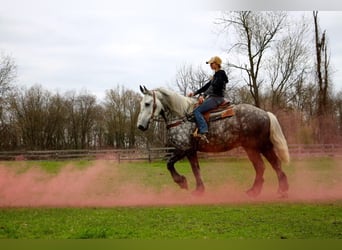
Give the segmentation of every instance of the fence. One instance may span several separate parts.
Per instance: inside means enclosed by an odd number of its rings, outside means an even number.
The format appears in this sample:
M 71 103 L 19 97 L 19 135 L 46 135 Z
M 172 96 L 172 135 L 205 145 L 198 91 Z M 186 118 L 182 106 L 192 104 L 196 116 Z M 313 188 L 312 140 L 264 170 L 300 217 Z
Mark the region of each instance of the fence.
M 289 146 L 288 144 L 290 155 L 291 157 L 298 158 L 320 157 L 342 157 L 342 144 L 312 144 L 308 145 L 304 144 L 290 144 Z
M 123 161 L 127 161 L 146 160 L 151 161 L 155 160 L 166 159 L 172 154 L 173 148 L 152 148 L 148 149 L 132 149 L 118 150 L 114 149 L 106 150 L 54 150 L 32 151 L 4 151 L 0 152 L 0 161 L 27 160 L 64 160 L 77 159 L 94 160 L 98 159 L 107 160 L 112 160 L 120 162 Z
M 0 161 L 9 160 L 62 160 L 79 159 L 94 160 L 98 159 L 109 160 L 113 160 L 118 162 L 127 161 L 143 161 L 166 160 L 173 152 L 174 148 L 166 148 L 135 149 L 117 150 L 113 149 L 107 150 L 55 150 L 33 151 L 6 151 L 0 152 Z M 289 147 L 289 151 L 291 158 L 331 157 L 342 157 L 342 144 L 315 144 L 311 145 L 295 144 L 291 144 Z M 207 153 L 199 152 L 199 158 L 225 158 L 229 157 L 240 158 L 246 158 L 247 156 L 243 149 L 240 147 L 227 152 L 217 153 Z

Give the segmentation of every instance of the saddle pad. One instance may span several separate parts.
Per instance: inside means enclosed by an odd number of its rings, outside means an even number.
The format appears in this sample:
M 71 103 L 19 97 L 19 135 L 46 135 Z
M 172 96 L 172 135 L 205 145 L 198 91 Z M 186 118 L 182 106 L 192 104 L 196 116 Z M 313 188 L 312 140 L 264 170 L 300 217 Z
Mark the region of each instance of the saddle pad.
M 230 106 L 226 106 L 224 109 L 220 109 L 220 111 L 214 110 L 214 112 L 212 111 L 207 112 L 203 114 L 204 117 L 207 122 L 213 121 L 230 117 L 235 115 L 235 113 L 233 107 L 235 106 L 231 105 L 228 105 Z

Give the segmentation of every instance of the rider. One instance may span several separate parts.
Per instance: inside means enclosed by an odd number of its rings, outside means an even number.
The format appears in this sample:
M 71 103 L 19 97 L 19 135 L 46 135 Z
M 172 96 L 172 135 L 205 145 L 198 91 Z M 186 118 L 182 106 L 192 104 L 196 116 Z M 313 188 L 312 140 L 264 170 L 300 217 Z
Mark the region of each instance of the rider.
M 203 140 L 208 142 L 206 135 L 208 132 L 208 126 L 203 116 L 203 113 L 215 108 L 219 105 L 224 101 L 224 93 L 226 85 L 228 82 L 228 78 L 224 70 L 221 69 L 222 60 L 217 56 L 215 56 L 205 63 L 210 65 L 211 69 L 215 72 L 211 80 L 202 87 L 193 93 L 189 93 L 188 96 L 190 97 L 204 92 L 205 98 L 204 102 L 197 107 L 193 111 L 197 125 L 199 130 L 197 135 Z

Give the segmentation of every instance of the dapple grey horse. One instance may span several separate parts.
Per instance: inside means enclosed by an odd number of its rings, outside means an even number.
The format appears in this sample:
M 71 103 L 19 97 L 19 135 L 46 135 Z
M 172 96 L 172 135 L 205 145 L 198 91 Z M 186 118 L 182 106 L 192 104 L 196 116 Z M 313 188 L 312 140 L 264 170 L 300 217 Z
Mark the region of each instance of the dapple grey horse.
M 145 87 L 139 86 L 143 96 L 140 108 L 137 125 L 139 129 L 144 131 L 148 129 L 149 123 L 159 117 L 163 117 L 166 123 L 169 143 L 173 145 L 176 149 L 170 158 L 167 163 L 167 167 L 170 172 L 173 179 L 181 188 L 188 189 L 187 179 L 178 173 L 174 166 L 176 162 L 185 157 L 187 157 L 191 165 L 196 181 L 196 188 L 195 193 L 203 193 L 205 188 L 200 173 L 200 169 L 197 155 L 197 151 L 204 152 L 224 152 L 240 146 L 245 150 L 256 171 L 256 176 L 252 187 L 246 192 L 250 196 L 256 196 L 260 194 L 264 180 L 263 176 L 265 167 L 262 157 L 262 155 L 269 161 L 276 173 L 279 181 L 278 193 L 282 196 L 286 197 L 289 186 L 287 178 L 281 167 L 281 161 L 288 163 L 289 159 L 288 146 L 280 125 L 275 115 L 251 105 L 245 104 L 234 105 L 233 109 L 235 114 L 234 116 L 227 118 L 209 122 L 209 132 L 207 136 L 209 143 L 194 138 L 192 134 L 196 127 L 195 123 L 188 120 L 187 115 L 191 113 L 197 100 L 193 98 L 183 96 L 173 91 L 164 88 L 160 88 L 153 90 L 149 90 Z

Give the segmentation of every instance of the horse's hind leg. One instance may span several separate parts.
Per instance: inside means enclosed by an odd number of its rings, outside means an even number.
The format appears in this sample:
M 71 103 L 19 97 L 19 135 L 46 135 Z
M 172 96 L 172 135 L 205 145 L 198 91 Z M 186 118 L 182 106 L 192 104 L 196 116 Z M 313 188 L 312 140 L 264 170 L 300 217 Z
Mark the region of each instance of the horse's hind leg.
M 173 179 L 182 189 L 188 189 L 188 185 L 185 176 L 179 174 L 176 170 L 174 166 L 174 164 L 185 156 L 185 152 L 176 150 L 173 154 L 169 159 L 167 163 L 167 167 L 170 172 Z
M 263 154 L 270 163 L 272 166 L 272 167 L 276 172 L 278 178 L 279 184 L 278 192 L 282 197 L 286 197 L 287 196 L 287 192 L 289 188 L 289 187 L 286 174 L 283 171 L 281 167 L 281 162 L 277 155 L 275 153 L 273 149 L 271 148 L 272 149 L 265 150 L 263 153 Z
M 259 195 L 262 189 L 263 184 L 264 180 L 263 176 L 264 174 L 265 167 L 264 163 L 260 154 L 261 153 L 255 150 L 256 149 L 245 148 L 245 150 L 250 160 L 253 164 L 256 174 L 255 180 L 253 185 L 246 193 L 250 196 L 254 197 Z

